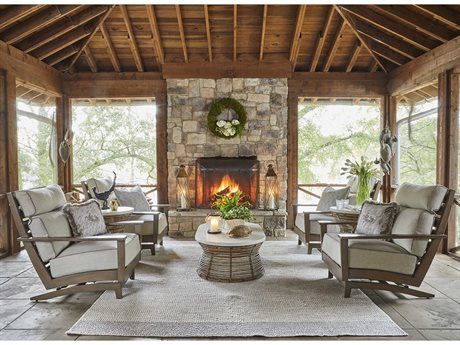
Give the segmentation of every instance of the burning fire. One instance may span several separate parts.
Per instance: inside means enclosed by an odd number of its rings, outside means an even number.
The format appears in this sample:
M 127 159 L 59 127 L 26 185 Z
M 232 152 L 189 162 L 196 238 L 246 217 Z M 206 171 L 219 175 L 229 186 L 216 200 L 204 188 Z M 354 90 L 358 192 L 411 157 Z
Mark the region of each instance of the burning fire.
M 212 186 L 210 190 L 211 194 L 214 198 L 217 194 L 224 195 L 229 195 L 239 191 L 241 191 L 240 187 L 236 181 L 231 178 L 227 173 L 226 175 L 224 175 L 220 182 Z

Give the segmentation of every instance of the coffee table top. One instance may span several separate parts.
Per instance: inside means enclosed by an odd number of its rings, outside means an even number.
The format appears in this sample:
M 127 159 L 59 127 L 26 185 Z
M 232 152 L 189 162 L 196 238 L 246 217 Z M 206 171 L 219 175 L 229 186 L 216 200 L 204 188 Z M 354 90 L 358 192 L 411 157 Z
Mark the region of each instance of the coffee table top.
M 133 207 L 119 206 L 116 212 L 109 209 L 107 210 L 101 210 L 103 216 L 110 216 L 125 215 L 130 214 L 134 212 L 134 208 Z
M 232 238 L 227 235 L 223 233 L 215 234 L 208 234 L 209 225 L 205 223 L 200 225 L 197 230 L 195 236 L 195 240 L 200 243 L 212 246 L 232 247 L 253 245 L 264 242 L 266 238 L 265 234 L 260 225 L 253 223 L 247 222 L 244 224 L 251 228 L 252 232 L 250 236 L 242 238 Z

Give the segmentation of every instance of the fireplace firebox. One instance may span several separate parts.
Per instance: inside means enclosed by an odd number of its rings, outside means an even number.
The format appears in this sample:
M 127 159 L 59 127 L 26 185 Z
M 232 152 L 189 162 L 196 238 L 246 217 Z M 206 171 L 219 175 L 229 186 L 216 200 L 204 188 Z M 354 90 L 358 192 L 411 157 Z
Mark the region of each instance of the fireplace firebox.
M 195 203 L 197 208 L 210 208 L 217 194 L 230 194 L 238 191 L 242 192 L 243 197 L 255 208 L 257 207 L 259 191 L 259 163 L 256 156 L 250 157 L 229 158 L 223 157 L 199 158 L 196 162 L 196 184 Z

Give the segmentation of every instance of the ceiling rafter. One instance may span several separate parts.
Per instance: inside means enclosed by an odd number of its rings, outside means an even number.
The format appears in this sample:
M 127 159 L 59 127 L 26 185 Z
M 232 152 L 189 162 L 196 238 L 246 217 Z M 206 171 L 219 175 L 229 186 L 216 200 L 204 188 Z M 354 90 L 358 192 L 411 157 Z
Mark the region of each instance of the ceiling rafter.
M 341 5 L 340 7 L 349 12 L 361 18 L 375 26 L 397 36 L 413 45 L 418 47 L 424 51 L 428 51 L 434 48 L 438 45 L 438 41 L 432 39 L 417 31 L 407 27 L 392 19 L 388 18 L 373 11 L 369 8 L 363 5 L 358 6 L 354 5 Z
M 22 19 L 36 12 L 44 7 L 45 5 L 22 5 L 18 6 L 11 6 L 3 10 L 0 16 L 0 30 L 2 30 Z
M 310 72 L 315 72 L 315 71 L 317 67 L 322 50 L 324 45 L 325 39 L 329 31 L 334 14 L 335 10 L 333 6 L 330 6 L 324 25 L 322 30 L 318 37 L 314 54 L 310 68 Z
M 333 59 L 340 43 L 342 36 L 343 31 L 346 25 L 346 24 L 345 20 L 341 19 L 340 20 L 340 21 L 336 31 L 333 38 L 332 43 L 327 55 L 326 56 L 326 60 L 323 69 L 324 72 L 328 72 L 332 64 Z
M 144 72 L 144 67 L 138 45 L 133 28 L 126 5 L 119 5 L 125 25 L 128 32 L 128 38 L 130 47 L 138 72 Z
M 107 47 L 110 59 L 113 67 L 116 72 L 121 72 L 121 66 L 116 52 L 113 43 L 109 34 L 106 26 L 104 22 L 100 24 L 100 29 L 103 37 L 107 45 Z
M 373 6 L 371 7 L 384 12 L 412 27 L 416 28 L 419 31 L 439 41 L 444 43 L 455 37 L 456 35 L 453 31 L 435 22 L 429 20 L 424 16 L 414 11 L 410 11 L 407 6 L 395 5 L 387 5 L 383 6 L 381 5 L 379 6 Z
M 96 73 L 98 70 L 96 61 L 90 49 L 89 45 L 87 45 L 83 50 L 85 57 L 90 68 L 93 73 Z
M 43 61 L 51 66 L 55 66 L 57 64 L 78 53 L 79 49 L 79 48 L 76 44 L 72 44 L 72 45 L 66 47 L 66 48 L 62 49 L 56 53 L 49 57 L 43 60 Z
M 151 30 L 154 49 L 158 60 L 160 64 L 164 64 L 165 60 L 164 59 L 164 53 L 161 41 L 161 37 L 160 34 L 157 20 L 155 12 L 154 5 L 146 5 L 148 18 Z
M 378 70 L 379 66 L 379 63 L 378 65 L 377 61 L 374 60 L 371 65 L 370 70 L 370 72 L 376 72 Z
M 61 19 L 61 22 L 48 28 L 44 28 L 37 32 L 29 36 L 17 44 L 17 48 L 27 53 L 28 53 L 60 37 L 72 30 L 88 22 L 102 14 L 109 9 L 109 6 L 91 6 L 71 16 L 67 16 Z
M 205 19 L 206 35 L 207 39 L 208 55 L 209 62 L 212 62 L 213 58 L 212 49 L 211 32 L 210 27 L 210 19 L 209 15 L 208 6 L 207 4 L 204 4 L 204 13 Z
M 235 3 L 233 6 L 233 61 L 236 61 L 237 59 L 237 41 L 238 23 L 238 13 L 237 6 Z
M 373 51 L 374 52 L 387 60 L 399 66 L 400 66 L 406 63 L 410 60 L 398 53 L 393 50 L 389 49 L 385 46 L 378 42 L 373 41 L 375 42 L 368 42 L 370 43 L 370 47 Z
M 293 69 L 295 69 L 296 64 L 299 51 L 300 47 L 301 33 L 303 23 L 306 11 L 306 5 L 298 5 L 296 24 L 294 32 L 292 39 L 291 47 L 289 56 L 289 60 L 292 64 L 293 65 Z
M 180 5 L 175 5 L 176 14 L 179 30 L 180 38 L 184 57 L 184 61 L 187 62 L 189 61 L 188 57 L 188 53 L 186 43 L 184 30 L 183 25 L 182 16 L 181 12 Z
M 9 44 L 15 43 L 23 39 L 29 35 L 65 16 L 73 13 L 81 7 L 80 5 L 53 5 L 53 6 L 45 8 L 33 16 L 24 21 L 19 25 L 7 30 L 0 35 L 1 40 Z
M 361 35 L 356 29 L 355 21 L 353 19 L 350 14 L 345 12 L 342 8 L 343 7 L 337 5 L 333 5 L 336 10 L 340 15 L 342 18 L 348 25 L 355 34 L 362 44 L 368 51 L 384 72 L 388 72 L 388 69 L 384 64 L 372 50 L 369 43 L 370 43 L 368 38 Z
M 264 49 L 265 39 L 266 25 L 268 10 L 268 6 L 269 5 L 265 4 L 263 10 L 262 26 L 261 33 L 260 49 L 259 54 L 259 61 L 262 61 L 263 59 Z
M 459 13 L 445 6 L 439 5 L 413 5 L 435 17 L 437 19 L 457 30 L 460 30 L 460 24 Z
M 353 49 L 352 54 L 346 68 L 346 72 L 351 72 L 354 66 L 361 51 L 362 47 L 362 45 L 360 41 L 358 40 Z

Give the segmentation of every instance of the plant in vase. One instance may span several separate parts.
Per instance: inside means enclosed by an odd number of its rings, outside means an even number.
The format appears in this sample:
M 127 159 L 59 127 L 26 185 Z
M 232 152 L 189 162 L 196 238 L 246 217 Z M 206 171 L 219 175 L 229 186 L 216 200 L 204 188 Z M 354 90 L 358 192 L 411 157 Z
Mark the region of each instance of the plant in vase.
M 245 221 L 249 221 L 253 218 L 249 209 L 252 205 L 242 197 L 242 193 L 239 191 L 229 195 L 225 194 L 219 195 L 216 196 L 216 200 L 213 203 L 213 207 L 216 207 L 218 209 L 223 220 L 224 226 L 227 230 L 230 230 L 236 226 L 243 225 Z
M 363 202 L 369 198 L 371 189 L 370 184 L 371 178 L 378 178 L 379 172 L 377 168 L 375 168 L 375 163 L 372 161 L 368 161 L 361 155 L 361 162 L 356 161 L 352 162 L 350 159 L 346 159 L 345 166 L 341 168 L 342 172 L 341 175 L 348 174 L 347 178 L 350 178 L 355 175 L 358 179 L 358 185 L 356 199 L 356 205 L 360 206 Z

